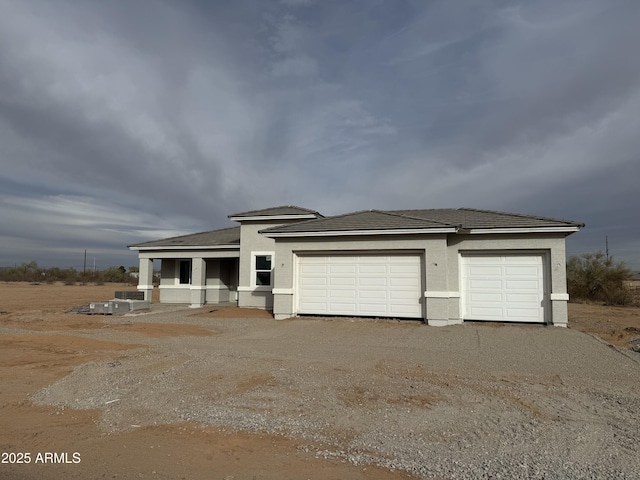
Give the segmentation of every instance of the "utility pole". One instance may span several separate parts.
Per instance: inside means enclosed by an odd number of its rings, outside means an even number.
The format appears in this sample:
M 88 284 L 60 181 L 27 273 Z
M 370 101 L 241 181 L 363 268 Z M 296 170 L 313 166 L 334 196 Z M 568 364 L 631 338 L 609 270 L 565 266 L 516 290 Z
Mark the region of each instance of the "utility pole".
M 83 271 L 83 277 L 86 273 L 86 268 L 87 252 L 85 248 L 84 252 L 84 256 Z
M 609 249 L 608 240 L 608 236 L 605 236 L 606 248 L 605 255 L 606 253 L 606 259 L 608 262 L 609 256 Z

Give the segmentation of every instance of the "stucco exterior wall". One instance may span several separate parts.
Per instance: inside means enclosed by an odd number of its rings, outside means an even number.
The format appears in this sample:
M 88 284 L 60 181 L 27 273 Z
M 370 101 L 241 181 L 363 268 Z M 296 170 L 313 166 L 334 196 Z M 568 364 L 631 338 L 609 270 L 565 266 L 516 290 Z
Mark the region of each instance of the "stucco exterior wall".
M 258 233 L 261 230 L 293 222 L 299 222 L 299 219 L 289 220 L 278 219 L 278 220 L 242 221 L 241 226 L 240 255 L 238 297 L 238 306 L 243 307 L 248 307 L 268 309 L 272 309 L 274 305 L 274 300 L 272 292 L 277 277 L 282 271 L 275 250 L 275 240 Z M 273 255 L 272 262 L 272 286 L 256 286 L 254 278 L 254 256 L 256 252 Z
M 524 253 L 528 252 L 545 254 L 546 270 L 546 284 L 548 299 L 550 307 L 546 314 L 548 322 L 561 327 L 567 326 L 568 320 L 567 304 L 568 298 L 566 280 L 566 265 L 565 236 L 560 234 L 530 234 L 525 236 L 509 235 L 495 235 L 486 234 L 482 235 L 451 235 L 448 242 L 448 272 L 451 288 L 455 287 L 460 294 L 460 253 L 471 253 L 481 251 L 490 252 L 494 251 L 518 253 Z M 460 318 L 462 314 L 458 312 L 456 317 Z M 460 302 L 456 301 L 458 308 L 460 308 Z
M 274 245 L 276 269 L 273 306 L 274 316 L 279 319 L 291 317 L 297 313 L 296 296 L 296 280 L 297 256 L 307 253 L 345 253 L 386 251 L 391 254 L 412 251 L 423 254 L 424 313 L 425 321 L 431 325 L 450 325 L 462 322 L 461 299 L 460 256 L 466 252 L 534 252 L 543 253 L 547 263 L 546 285 L 550 308 L 545 317 L 556 326 L 567 326 L 567 309 L 565 251 L 565 239 L 564 235 L 450 235 L 437 235 L 420 235 L 360 237 L 321 237 L 301 239 L 289 238 L 278 238 Z
M 388 254 L 399 253 L 418 253 L 423 257 L 422 280 L 423 289 L 427 291 L 442 288 L 447 282 L 447 270 L 442 262 L 432 265 L 426 265 L 429 251 L 446 253 L 446 235 L 442 235 L 418 235 L 412 236 L 380 235 L 369 237 L 354 236 L 350 237 L 321 237 L 302 239 L 278 238 L 275 247 L 275 255 L 277 272 L 274 288 L 274 316 L 279 319 L 291 317 L 296 314 L 297 310 L 295 291 L 297 287 L 296 280 L 297 257 L 306 253 L 377 253 L 383 251 Z M 442 313 L 443 308 L 448 312 L 447 302 L 443 302 L 439 299 L 429 299 L 426 294 L 423 298 L 423 312 L 431 310 L 434 316 L 440 315 L 447 319 L 449 314 Z
M 567 308 L 565 234 L 525 234 L 521 235 L 491 234 L 439 234 L 350 236 L 291 238 L 272 239 L 257 232 L 273 226 L 285 224 L 286 220 L 242 220 L 239 248 L 166 250 L 139 252 L 141 272 L 139 289 L 150 295 L 152 259 L 161 259 L 160 301 L 168 303 L 189 303 L 193 306 L 238 300 L 238 306 L 272 309 L 276 318 L 286 318 L 297 314 L 296 298 L 298 257 L 305 254 L 342 253 L 419 253 L 422 258 L 423 309 L 424 319 L 431 325 L 451 325 L 462 321 L 461 255 L 475 252 L 542 253 L 545 264 L 545 295 L 548 307 L 544 314 L 547 321 L 559 326 L 567 326 Z M 255 286 L 255 254 L 272 255 L 272 286 Z M 191 284 L 179 284 L 179 262 L 184 258 L 192 261 Z
M 237 300 L 236 293 L 238 282 L 237 270 L 238 266 L 239 249 L 226 248 L 217 250 L 201 249 L 139 252 L 140 264 L 149 270 L 149 264 L 155 259 L 161 259 L 160 298 L 160 303 L 188 303 L 195 307 L 208 303 L 228 302 Z M 179 284 L 179 264 L 181 260 L 191 260 L 191 284 Z M 145 291 L 149 290 L 140 284 L 138 288 Z M 145 274 L 145 279 L 140 278 L 140 282 L 147 281 Z

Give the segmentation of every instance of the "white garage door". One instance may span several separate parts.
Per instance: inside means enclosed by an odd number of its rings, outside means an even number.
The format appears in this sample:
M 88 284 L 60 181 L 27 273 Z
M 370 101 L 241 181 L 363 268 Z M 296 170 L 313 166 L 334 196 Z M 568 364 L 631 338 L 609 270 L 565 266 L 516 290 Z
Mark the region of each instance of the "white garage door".
M 527 322 L 545 322 L 545 279 L 543 255 L 521 255 L 510 254 L 506 255 L 462 255 L 463 318 L 469 320 L 481 320 Z
M 305 314 L 395 317 L 422 318 L 422 290 L 421 257 L 416 254 L 394 255 L 307 255 L 299 257 L 298 270 L 298 313 Z

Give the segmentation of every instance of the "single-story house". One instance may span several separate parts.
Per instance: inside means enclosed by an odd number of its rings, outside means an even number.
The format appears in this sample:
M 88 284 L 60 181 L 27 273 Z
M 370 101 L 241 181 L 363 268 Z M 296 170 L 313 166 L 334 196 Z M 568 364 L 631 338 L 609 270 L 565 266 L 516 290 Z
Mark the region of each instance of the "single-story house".
M 151 301 L 153 260 L 161 259 L 160 302 L 189 304 L 193 307 L 234 301 L 239 306 L 272 310 L 276 320 L 305 314 L 424 319 L 429 325 L 443 326 L 474 320 L 545 323 L 560 326 L 567 326 L 567 306 L 565 238 L 585 225 L 571 221 L 466 208 L 403 210 L 371 210 L 326 217 L 315 211 L 295 206 L 283 206 L 228 215 L 240 226 L 130 245 L 138 254 L 140 263 L 138 288 Z

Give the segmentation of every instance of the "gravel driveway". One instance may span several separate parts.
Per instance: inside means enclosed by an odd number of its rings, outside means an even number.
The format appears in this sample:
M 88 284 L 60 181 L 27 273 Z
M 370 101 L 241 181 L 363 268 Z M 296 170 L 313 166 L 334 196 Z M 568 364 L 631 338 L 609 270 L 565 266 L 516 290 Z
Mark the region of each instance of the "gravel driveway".
M 307 318 L 279 321 L 261 318 L 205 318 L 194 316 L 195 311 L 177 311 L 106 319 L 107 324 L 172 323 L 205 326 L 213 335 L 152 337 L 124 329 L 106 328 L 77 333 L 90 338 L 149 345 L 109 360 L 81 365 L 71 374 L 33 396 L 35 403 L 84 409 L 102 408 L 104 430 L 121 431 L 140 426 L 190 421 L 219 426 L 223 429 L 275 433 L 299 439 L 300 447 L 322 457 L 340 457 L 354 463 L 373 463 L 408 471 L 421 478 L 640 478 L 640 354 L 618 350 L 592 337 L 569 329 L 539 326 L 468 324 L 435 329 L 416 322 Z

